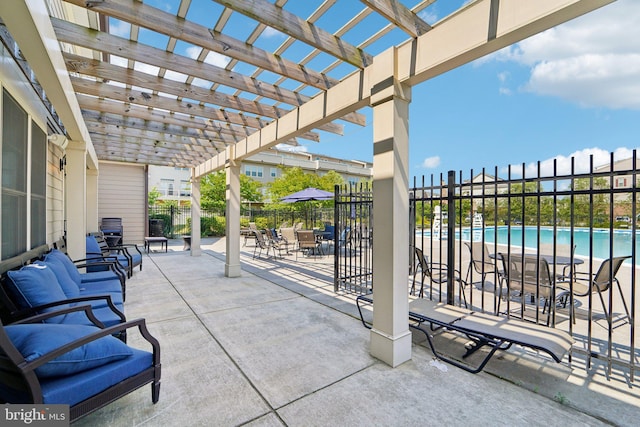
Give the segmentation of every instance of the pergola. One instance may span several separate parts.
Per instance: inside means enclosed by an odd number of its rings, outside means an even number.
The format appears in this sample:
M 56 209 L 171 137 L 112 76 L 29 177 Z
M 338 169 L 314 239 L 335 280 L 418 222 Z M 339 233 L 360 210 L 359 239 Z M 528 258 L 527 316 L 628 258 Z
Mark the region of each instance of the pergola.
M 375 239 L 373 253 L 375 301 L 371 353 L 394 367 L 411 358 L 411 337 L 407 323 L 408 210 L 409 110 L 412 86 L 607 4 L 615 0 L 483 0 L 461 1 L 457 10 L 436 22 L 425 22 L 422 13 L 444 2 L 435 0 L 274 0 L 176 0 L 170 12 L 153 6 L 150 0 L 66 0 L 48 10 L 43 0 L 0 1 L 0 16 L 53 104 L 71 142 L 67 150 L 67 205 L 75 207 L 67 213 L 70 251 L 81 250 L 88 217 L 94 217 L 98 160 L 184 167 L 192 168 L 193 230 L 199 229 L 199 180 L 204 174 L 225 169 L 227 178 L 227 237 L 227 241 L 226 276 L 240 276 L 240 161 L 277 144 L 297 144 L 300 138 L 319 142 L 322 132 L 341 134 L 345 126 L 364 125 L 363 108 L 372 108 Z M 276 30 L 285 35 L 280 46 L 273 50 L 262 49 L 264 32 Z M 235 38 L 239 24 L 249 36 Z M 196 255 L 200 237 L 193 235 L 192 246 Z M 185 46 L 195 50 L 198 55 L 185 56 Z M 225 60 L 216 66 L 209 59 L 216 56 Z M 307 52 L 301 59 L 292 55 L 293 50 Z M 120 32 L 124 23 L 129 28 L 125 36 Z

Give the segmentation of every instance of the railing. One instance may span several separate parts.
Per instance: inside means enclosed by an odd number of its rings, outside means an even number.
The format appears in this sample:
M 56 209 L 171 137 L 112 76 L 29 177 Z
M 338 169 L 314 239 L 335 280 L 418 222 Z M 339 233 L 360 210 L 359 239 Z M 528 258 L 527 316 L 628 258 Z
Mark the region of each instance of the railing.
M 171 238 L 191 234 L 191 208 L 187 206 L 161 205 L 149 206 L 149 221 L 161 220 L 163 227 L 163 236 Z M 201 235 L 223 235 L 225 228 L 224 218 L 225 212 L 221 211 L 202 209 L 200 213 L 201 231 Z
M 334 287 L 335 291 L 343 291 L 360 294 L 370 293 L 372 287 L 372 241 L 373 237 L 372 226 L 373 200 L 372 193 L 369 187 L 363 184 L 343 186 L 336 186 L 335 193 L 335 216 Z
M 558 174 L 558 163 L 553 161 L 553 173 L 544 173 L 541 162 L 532 174 L 525 165 L 507 168 L 506 177 L 501 178 L 497 167 L 490 174 L 484 169 L 479 173 L 470 170 L 468 175 L 451 171 L 445 176 L 415 179 L 410 194 L 411 245 L 422 248 L 430 263 L 447 263 L 450 279 L 445 286 L 427 284 L 428 297 L 457 304 L 466 303 L 476 310 L 521 318 L 566 330 L 576 339 L 572 354 L 584 356 L 587 369 L 596 360 L 604 360 L 609 375 L 614 367 L 623 367 L 632 381 L 640 356 L 636 343 L 636 274 L 638 242 L 638 177 L 635 150 L 632 159 L 621 161 L 611 156 L 607 165 L 596 168 L 591 157 L 587 172 L 576 173 L 575 159 L 571 159 L 570 174 Z M 512 260 L 531 253 L 536 261 L 544 258 L 549 267 L 550 282 L 555 283 L 551 294 L 545 297 L 543 277 L 534 271 L 533 289 L 525 297 L 508 285 L 515 282 Z M 605 260 L 619 256 L 629 256 L 617 274 L 605 271 L 605 282 L 612 283 L 601 293 L 594 287 L 579 297 L 578 285 L 570 279 L 580 276 L 594 277 Z M 460 284 L 464 285 L 464 299 L 460 292 Z

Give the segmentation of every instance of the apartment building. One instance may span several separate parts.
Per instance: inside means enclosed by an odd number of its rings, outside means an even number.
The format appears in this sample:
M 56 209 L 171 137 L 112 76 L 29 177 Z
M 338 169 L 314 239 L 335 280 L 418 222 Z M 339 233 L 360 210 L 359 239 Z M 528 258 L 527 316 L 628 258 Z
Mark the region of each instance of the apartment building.
M 241 169 L 242 173 L 262 183 L 265 191 L 266 185 L 282 175 L 281 166 L 288 167 L 299 167 L 306 172 L 317 174 L 321 176 L 332 170 L 340 174 L 347 183 L 356 183 L 372 178 L 372 163 L 358 160 L 346 160 L 319 154 L 304 152 L 284 150 L 273 148 L 253 156 L 242 162 Z M 155 166 L 149 166 L 149 189 L 156 188 L 161 194 L 159 200 L 174 200 L 181 204 L 187 203 L 191 196 L 190 173 L 189 168 L 175 168 Z

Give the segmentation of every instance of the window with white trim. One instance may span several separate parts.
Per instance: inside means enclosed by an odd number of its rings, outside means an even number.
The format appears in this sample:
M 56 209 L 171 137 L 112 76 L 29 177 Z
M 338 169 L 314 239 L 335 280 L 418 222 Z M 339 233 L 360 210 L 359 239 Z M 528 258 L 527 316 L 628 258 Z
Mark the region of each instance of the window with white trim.
M 2 94 L 2 163 L 1 200 L 2 219 L 1 224 L 1 236 L 2 259 L 6 259 L 42 244 L 46 243 L 46 139 L 46 133 L 30 120 L 29 115 L 4 88 Z
M 250 177 L 259 178 L 263 177 L 263 167 L 259 166 L 249 165 L 245 165 L 245 175 Z

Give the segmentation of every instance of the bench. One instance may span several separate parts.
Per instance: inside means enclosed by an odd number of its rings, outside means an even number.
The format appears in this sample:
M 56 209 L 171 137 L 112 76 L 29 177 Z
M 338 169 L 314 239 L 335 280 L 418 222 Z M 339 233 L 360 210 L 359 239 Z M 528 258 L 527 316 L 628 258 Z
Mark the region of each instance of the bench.
M 168 238 L 164 237 L 145 237 L 144 240 L 144 248 L 147 254 L 148 253 L 150 252 L 150 247 L 151 243 L 160 243 L 160 250 L 164 249 L 165 252 L 168 252 Z
M 409 326 L 425 334 L 431 350 L 436 357 L 448 363 L 472 373 L 477 373 L 483 370 L 486 365 L 497 350 L 507 350 L 514 344 L 546 353 L 556 362 L 560 363 L 572 347 L 574 340 L 570 334 L 566 332 L 518 319 L 496 316 L 478 312 L 425 299 L 417 299 L 409 303 Z M 466 351 L 461 357 L 464 359 L 487 345 L 490 350 L 477 367 L 473 367 L 446 356 L 436 350 L 431 333 L 438 329 L 461 334 L 469 338 L 472 342 L 465 345 Z M 358 296 L 356 300 L 362 323 L 367 328 L 371 327 L 364 319 L 361 304 L 373 304 L 373 298 L 370 294 Z M 424 325 L 429 325 L 428 330 Z

